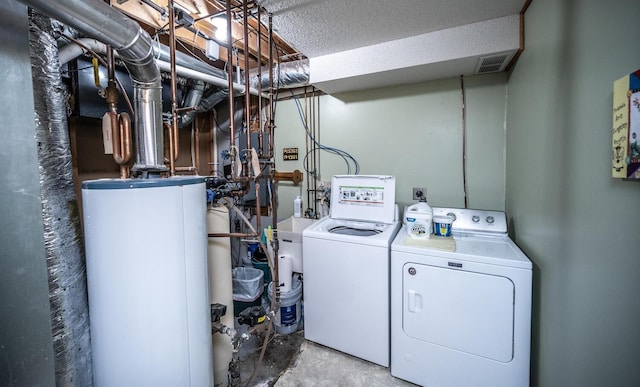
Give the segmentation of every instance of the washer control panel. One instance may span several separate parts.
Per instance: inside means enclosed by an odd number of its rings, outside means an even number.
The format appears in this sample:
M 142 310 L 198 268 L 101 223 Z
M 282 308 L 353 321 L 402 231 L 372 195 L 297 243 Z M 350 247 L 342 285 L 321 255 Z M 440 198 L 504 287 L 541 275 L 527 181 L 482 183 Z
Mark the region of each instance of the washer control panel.
M 446 215 L 453 216 L 452 232 L 482 232 L 507 234 L 507 224 L 506 213 L 502 211 L 485 210 L 438 207 L 433 207 L 433 217 Z

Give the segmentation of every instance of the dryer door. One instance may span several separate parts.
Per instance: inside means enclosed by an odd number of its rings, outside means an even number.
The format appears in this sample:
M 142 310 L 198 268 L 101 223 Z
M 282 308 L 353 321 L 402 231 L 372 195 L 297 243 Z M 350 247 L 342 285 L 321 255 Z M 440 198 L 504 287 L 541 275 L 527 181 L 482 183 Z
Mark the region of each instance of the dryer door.
M 513 354 L 514 284 L 509 278 L 499 276 L 413 263 L 406 263 L 403 268 L 403 329 L 408 336 L 438 345 L 502 362 L 512 361 Z

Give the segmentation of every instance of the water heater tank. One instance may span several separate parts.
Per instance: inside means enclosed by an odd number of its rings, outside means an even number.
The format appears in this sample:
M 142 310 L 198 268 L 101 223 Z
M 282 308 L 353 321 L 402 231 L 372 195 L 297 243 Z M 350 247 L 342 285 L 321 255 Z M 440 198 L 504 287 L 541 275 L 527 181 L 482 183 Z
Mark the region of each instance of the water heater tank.
M 199 177 L 174 177 L 165 179 L 108 179 L 83 182 L 82 197 L 86 252 L 92 351 L 93 355 L 94 382 L 96 386 L 213 386 L 210 311 L 207 262 L 206 197 L 204 180 Z

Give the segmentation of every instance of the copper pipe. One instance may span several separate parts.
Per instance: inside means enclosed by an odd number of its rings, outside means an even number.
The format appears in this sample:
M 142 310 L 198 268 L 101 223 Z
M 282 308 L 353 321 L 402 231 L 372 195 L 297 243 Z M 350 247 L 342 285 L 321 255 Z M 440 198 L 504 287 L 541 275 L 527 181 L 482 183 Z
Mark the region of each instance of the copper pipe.
M 169 145 L 169 160 L 170 164 L 175 164 L 179 156 L 179 148 L 178 150 L 179 143 L 179 139 L 178 134 L 177 125 L 175 126 L 165 121 L 163 124 L 164 129 L 168 132 L 170 142 Z M 175 171 L 175 165 L 172 165 L 171 169 Z
M 108 76 L 108 85 L 105 91 L 105 98 L 109 108 L 110 125 L 111 129 L 113 145 L 113 156 L 114 160 L 120 167 L 120 176 L 123 180 L 128 177 L 128 169 L 126 165 L 131 160 L 131 121 L 128 113 L 117 114 L 118 98 L 119 100 L 118 91 L 115 85 L 115 71 L 113 51 L 111 47 L 107 45 L 107 60 L 106 60 Z
M 179 167 L 181 166 L 176 166 L 175 168 L 176 172 L 194 172 L 197 176 L 197 170 L 195 167 L 191 166 Z
M 240 182 L 239 181 L 247 182 L 250 180 L 246 177 L 235 177 L 237 149 L 235 145 L 235 130 L 234 109 L 233 70 L 233 54 L 232 49 L 233 45 L 229 44 L 227 65 L 228 77 L 229 103 L 230 131 L 230 147 L 231 171 L 232 181 Z M 227 26 L 227 35 L 229 39 L 232 39 L 232 22 L 231 5 L 230 0 L 226 0 Z
M 259 62 L 257 73 L 258 81 L 257 89 L 258 97 L 258 113 L 259 135 L 259 150 L 258 154 L 259 158 L 263 158 L 264 148 L 264 129 L 262 119 L 263 100 L 262 99 L 262 74 L 261 67 L 262 69 L 261 50 L 261 13 L 262 7 L 258 5 L 257 12 L 257 29 L 256 33 L 257 37 L 257 52 L 260 53 L 258 62 Z
M 176 65 L 175 60 L 176 52 L 175 29 L 175 17 L 174 0 L 168 0 L 169 16 L 169 37 L 170 59 L 171 81 L 172 114 L 172 127 L 169 131 L 169 144 L 170 154 L 169 158 L 170 168 L 170 175 L 175 176 L 175 162 L 177 158 L 176 152 L 177 148 L 177 112 L 177 95 L 176 72 Z
M 261 222 L 261 218 L 262 214 L 261 213 L 260 192 L 260 184 L 258 180 L 256 180 L 255 183 L 256 206 L 256 231 L 259 232 L 262 230 Z
M 243 238 L 245 237 L 249 238 L 250 237 L 255 237 L 261 235 L 258 233 L 210 233 L 209 232 L 208 237 L 239 237 Z
M 210 175 L 217 177 L 220 175 L 218 170 L 219 166 L 219 158 L 217 144 L 217 133 L 216 114 L 215 110 L 211 110 L 210 117 L 211 126 L 210 135 L 210 140 L 211 148 L 209 160 L 209 166 Z
M 319 140 L 317 130 L 318 130 L 317 121 L 318 117 L 316 109 L 317 105 L 316 106 L 317 99 L 315 93 L 315 91 L 312 87 L 311 92 L 311 119 L 313 131 L 314 138 L 318 138 L 318 142 Z M 312 191 L 307 191 L 307 202 L 308 208 L 311 208 L 311 204 L 313 201 L 313 206 L 314 216 L 317 216 L 317 203 L 316 199 L 317 187 L 317 173 L 315 173 L 314 178 L 311 182 Z M 317 171 L 317 167 L 316 152 L 313 152 L 313 160 L 314 170 Z
M 303 176 L 302 172 L 298 170 L 295 170 L 291 172 L 284 172 L 274 171 L 273 178 L 274 181 L 283 181 L 281 180 L 291 181 L 296 185 L 303 181 Z
M 208 237 L 242 237 L 249 238 L 258 237 L 260 234 L 260 229 L 254 229 L 250 222 L 244 215 L 241 210 L 238 209 L 228 197 L 222 198 L 227 202 L 231 209 L 233 209 L 237 213 L 239 217 L 243 219 L 244 221 L 253 232 L 251 233 L 212 233 L 208 234 Z M 247 193 L 245 192 L 243 195 Z
M 192 106 L 188 107 L 176 108 L 176 112 L 179 113 L 187 112 L 195 110 L 199 109 L 198 108 L 198 106 Z
M 115 162 L 120 165 L 120 177 L 124 179 L 128 177 L 128 169 L 126 165 L 131 160 L 131 121 L 129 115 L 123 112 L 119 115 L 113 110 L 109 112 L 111 124 L 111 128 L 113 143 L 113 157 Z
M 173 152 L 173 157 L 174 163 L 178 160 L 179 156 L 179 133 L 177 121 L 177 116 L 174 116 L 174 119 L 172 127 L 173 147 L 174 147 Z
M 273 14 L 269 13 L 268 23 L 269 27 L 268 29 L 269 53 L 269 118 L 268 116 L 269 121 L 268 128 L 269 128 L 268 151 L 268 157 L 269 159 L 273 158 L 274 152 L 273 142 L 274 132 L 274 119 L 273 115 L 274 111 L 273 86 L 273 31 L 272 15 Z
M 197 120 L 192 121 L 192 130 L 194 134 L 194 162 L 196 170 L 196 175 L 198 171 L 200 166 L 200 133 L 199 128 L 197 124 Z
M 244 58 L 244 74 L 245 92 L 244 90 L 245 98 L 245 112 L 246 134 L 246 148 L 248 152 L 252 149 L 251 142 L 251 99 L 249 88 L 250 83 L 249 68 L 250 64 L 249 59 L 248 17 L 247 1 L 243 1 L 243 38 L 244 42 L 243 47 L 245 53 Z M 252 177 L 252 169 L 248 167 L 251 163 L 251 158 L 250 153 L 247 153 L 246 159 L 245 157 L 247 177 Z
M 232 32 L 231 25 L 232 27 L 231 0 L 226 0 L 227 33 L 227 36 L 230 41 L 229 47 L 227 51 L 227 68 L 228 76 L 229 104 L 230 130 L 230 146 L 231 168 L 232 179 L 235 174 L 234 167 L 236 154 L 235 145 L 234 99 L 233 80 L 233 53 L 231 41 L 232 41 Z

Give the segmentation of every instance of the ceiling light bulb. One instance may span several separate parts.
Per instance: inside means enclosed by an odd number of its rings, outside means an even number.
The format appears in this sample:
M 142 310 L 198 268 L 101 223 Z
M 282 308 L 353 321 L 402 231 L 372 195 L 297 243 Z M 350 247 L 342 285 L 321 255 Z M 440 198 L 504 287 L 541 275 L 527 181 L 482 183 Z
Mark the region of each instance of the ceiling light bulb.
M 216 27 L 215 35 L 215 39 L 221 42 L 227 42 L 227 21 L 226 17 L 218 17 L 211 19 L 211 23 Z

